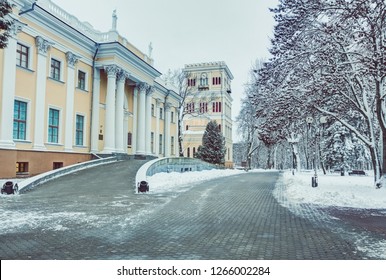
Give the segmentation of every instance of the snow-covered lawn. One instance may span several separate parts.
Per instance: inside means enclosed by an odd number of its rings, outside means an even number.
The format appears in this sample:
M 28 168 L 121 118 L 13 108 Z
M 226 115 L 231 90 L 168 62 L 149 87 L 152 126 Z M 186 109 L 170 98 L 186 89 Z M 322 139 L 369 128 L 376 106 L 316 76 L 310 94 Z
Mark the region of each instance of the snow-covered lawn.
M 311 187 L 311 179 L 314 172 L 303 172 L 293 175 L 289 172 L 283 173 L 283 181 L 286 186 L 284 194 L 289 202 L 296 203 L 310 203 L 325 206 L 334 206 L 375 209 L 377 208 L 386 209 L 386 188 L 376 189 L 374 185 L 374 176 L 341 176 L 338 174 L 329 174 L 325 175 L 318 173 L 318 187 L 314 188 Z

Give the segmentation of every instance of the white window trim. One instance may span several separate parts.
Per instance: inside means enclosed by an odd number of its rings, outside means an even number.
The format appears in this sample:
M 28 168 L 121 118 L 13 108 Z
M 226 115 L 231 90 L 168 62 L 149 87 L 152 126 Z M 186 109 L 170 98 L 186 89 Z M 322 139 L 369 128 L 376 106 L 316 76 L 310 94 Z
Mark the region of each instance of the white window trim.
M 19 142 L 31 142 L 30 134 L 31 128 L 31 100 L 29 99 L 24 98 L 20 97 L 15 97 L 14 101 L 19 101 L 27 103 L 27 110 L 26 129 L 26 138 L 25 140 L 21 139 L 13 139 L 14 141 Z
M 79 67 L 78 69 L 77 67 L 76 76 L 76 88 L 83 91 L 89 91 L 89 73 L 85 68 Z M 84 74 L 85 72 L 85 89 L 82 89 L 78 87 L 79 81 L 79 71 L 83 72 Z
M 46 124 L 46 134 L 47 132 L 46 140 L 46 144 L 51 145 L 58 145 L 62 146 L 63 144 L 62 139 L 63 121 L 63 116 L 62 118 L 63 113 L 63 109 L 60 107 L 53 105 L 48 105 L 47 115 Z M 59 112 L 59 126 L 58 137 L 58 141 L 57 143 L 53 142 L 49 142 L 49 129 L 48 131 L 49 125 L 49 113 L 50 109 L 58 110 Z
M 87 144 L 87 140 L 86 138 L 87 134 L 86 131 L 87 117 L 85 113 L 81 112 L 77 112 L 75 113 L 74 124 L 74 133 L 73 138 L 74 147 L 83 148 L 87 147 L 86 142 Z M 83 145 L 77 145 L 76 142 L 76 118 L 78 115 L 83 117 L 84 118 L 83 121 Z
M 19 67 L 33 71 L 34 71 L 33 67 L 32 67 L 34 62 L 33 57 L 35 56 L 33 55 L 35 52 L 34 45 L 33 45 L 22 40 L 18 40 L 17 43 L 18 43 L 27 47 L 28 47 L 28 68 L 25 68 L 21 66 L 17 66 Z
M 64 83 L 63 76 L 64 78 L 64 60 L 54 55 L 51 55 L 49 61 L 49 70 L 48 75 L 51 80 L 58 81 Z M 52 77 L 51 76 L 51 64 L 52 59 L 54 59 L 60 62 L 60 75 L 59 80 L 57 80 Z

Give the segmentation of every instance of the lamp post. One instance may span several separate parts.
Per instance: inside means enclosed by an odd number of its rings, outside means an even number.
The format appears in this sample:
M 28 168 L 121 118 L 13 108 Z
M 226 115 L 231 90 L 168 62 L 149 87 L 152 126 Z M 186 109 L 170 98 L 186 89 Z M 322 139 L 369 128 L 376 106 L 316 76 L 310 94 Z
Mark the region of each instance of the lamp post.
M 315 134 L 315 148 L 313 160 L 314 170 L 314 175 L 311 182 L 312 183 L 312 187 L 317 187 L 318 185 L 317 170 L 316 161 L 317 153 L 317 149 L 318 145 L 317 144 L 319 139 L 318 139 L 320 135 L 319 131 L 316 131 Z M 308 130 L 310 130 L 312 122 L 313 124 L 314 119 L 311 117 L 307 117 L 306 120 L 308 126 Z M 321 124 L 324 126 L 325 123 L 327 123 L 327 117 L 324 117 L 322 116 L 319 121 L 319 124 Z

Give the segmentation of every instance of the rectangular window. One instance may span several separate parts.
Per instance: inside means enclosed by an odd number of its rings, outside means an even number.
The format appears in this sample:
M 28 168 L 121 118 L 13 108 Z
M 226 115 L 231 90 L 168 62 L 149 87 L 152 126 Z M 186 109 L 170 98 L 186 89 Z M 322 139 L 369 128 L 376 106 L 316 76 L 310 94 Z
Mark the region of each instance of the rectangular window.
M 84 90 L 86 90 L 86 73 L 84 72 L 79 70 L 78 73 L 78 88 Z
M 189 102 L 186 106 L 186 111 L 187 113 L 191 113 L 195 112 L 195 105 L 192 101 L 190 104 Z
M 29 52 L 29 48 L 19 43 L 17 43 L 17 50 L 16 61 L 17 65 L 26 68 L 28 68 Z
M 49 117 L 48 136 L 48 142 L 53 143 L 58 143 L 59 135 L 59 110 L 53 109 L 49 109 Z
M 159 134 L 159 154 L 162 154 L 163 152 L 163 148 L 162 150 L 163 145 L 162 142 L 163 138 L 162 134 Z
M 76 145 L 79 146 L 83 146 L 84 140 L 84 116 L 78 115 L 76 115 Z
M 188 79 L 188 86 L 192 86 L 192 87 L 196 86 L 196 79 Z
M 201 102 L 200 105 L 200 111 L 201 115 L 203 113 L 207 113 L 208 111 L 208 103 L 204 102 Z
M 155 105 L 153 104 L 151 104 L 151 113 L 154 118 L 155 116 Z
M 213 102 L 212 105 L 212 112 L 216 113 L 221 112 L 222 108 L 221 107 L 221 102 Z
M 128 134 L 127 145 L 130 146 L 132 145 L 132 134 L 130 131 Z
M 51 61 L 51 78 L 56 80 L 60 81 L 60 74 L 61 66 L 61 62 L 57 60 L 52 58 Z
M 29 163 L 27 162 L 16 162 L 16 174 L 27 173 L 29 172 Z
M 16 100 L 14 102 L 14 112 L 13 133 L 13 139 L 24 140 L 26 140 L 26 132 L 27 112 L 27 104 L 28 103 Z
M 212 80 L 212 84 L 215 85 L 220 85 L 221 83 L 221 77 L 213 77 Z
M 171 123 L 174 123 L 174 112 L 171 112 Z
M 53 167 L 54 171 L 56 169 L 58 169 L 63 167 L 63 162 L 53 162 Z
M 160 108 L 160 114 L 159 118 L 162 119 L 163 119 L 163 108 Z

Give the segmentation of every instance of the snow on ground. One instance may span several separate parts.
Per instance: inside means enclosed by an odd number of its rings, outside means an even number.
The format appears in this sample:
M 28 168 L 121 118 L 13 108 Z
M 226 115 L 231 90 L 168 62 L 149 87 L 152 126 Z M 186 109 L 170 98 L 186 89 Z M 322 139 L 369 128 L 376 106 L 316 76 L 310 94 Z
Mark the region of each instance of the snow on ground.
M 340 174 L 318 174 L 318 187 L 312 189 L 311 181 L 314 172 L 300 172 L 293 175 L 289 172 L 284 172 L 279 184 L 275 187 L 274 194 L 281 204 L 298 214 L 309 212 L 309 208 L 302 209 L 304 205 L 315 205 L 323 207 L 336 206 L 369 209 L 385 209 L 386 214 L 386 188 L 376 189 L 374 185 L 374 180 L 373 176 L 340 176 Z M 150 188 L 150 194 L 160 194 L 170 192 L 178 193 L 186 191 L 196 183 L 202 182 L 220 177 L 236 175 L 245 173 L 245 170 L 227 170 L 210 170 L 197 172 L 179 173 L 174 172 L 170 173 L 159 173 L 147 178 Z M 386 241 L 373 240 L 368 236 L 363 234 L 353 237 L 358 250 L 365 252 L 367 255 L 382 259 L 386 259 Z M 44 215 L 35 215 L 29 216 L 22 213 L 18 216 L 13 213 L 14 217 L 12 222 L 4 225 L 10 231 L 16 230 L 23 225 L 28 228 L 40 225 L 48 220 L 57 220 L 54 214 L 48 217 L 44 217 Z M 59 213 L 60 220 L 69 220 L 82 218 L 83 213 Z M 328 217 L 314 207 L 313 208 L 319 219 L 324 219 L 328 222 Z M 59 223 L 53 223 L 51 228 L 54 230 L 67 230 Z M 253 170 L 249 172 L 263 172 L 266 170 Z M 6 179 L 1 179 L 0 184 L 2 186 Z M 21 180 L 10 179 L 11 181 L 20 182 Z M 27 216 L 29 222 L 25 224 Z
M 283 181 L 286 186 L 284 194 L 289 202 L 296 203 L 306 203 L 317 204 L 323 206 L 334 206 L 360 208 L 375 209 L 386 209 L 386 188 L 376 189 L 374 185 L 374 176 L 340 176 L 340 174 L 318 174 L 318 187 L 312 189 L 311 181 L 314 172 L 303 172 L 293 175 L 289 172 L 283 173 Z
M 216 178 L 221 177 L 236 175 L 245 173 L 244 170 L 229 169 L 221 170 L 217 170 L 215 169 L 213 170 L 197 171 L 185 173 L 174 172 L 168 173 L 158 173 L 151 176 L 147 177 L 150 193 L 160 193 L 172 191 L 175 192 L 182 192 L 184 191 L 193 184 Z M 266 170 L 253 170 L 249 172 L 263 172 Z
M 323 220 L 327 226 L 333 218 L 316 208 L 321 207 L 329 207 L 333 206 L 366 209 L 378 209 L 379 213 L 386 213 L 386 188 L 376 189 L 373 176 L 340 176 L 340 174 L 329 174 L 325 175 L 318 173 L 318 187 L 312 188 L 311 183 L 313 172 L 300 172 L 293 175 L 289 172 L 285 172 L 274 191 L 274 195 L 279 202 L 297 215 L 308 217 L 310 211 L 316 214 L 317 219 Z M 343 232 L 337 227 L 332 227 L 333 231 L 337 232 L 349 237 L 356 246 L 359 251 L 364 252 L 368 257 L 379 259 L 386 259 L 386 241 L 383 239 L 378 239 L 365 232 Z
M 293 175 L 289 172 L 283 173 L 283 181 L 286 186 L 284 195 L 292 203 L 306 203 L 315 204 L 323 206 L 335 206 L 359 208 L 382 209 L 386 209 L 386 188 L 376 189 L 374 185 L 374 180 L 373 176 L 340 176 L 340 174 L 327 174 L 329 175 L 318 174 L 318 187 L 314 188 L 311 187 L 311 179 L 314 172 L 303 172 Z M 150 186 L 150 192 L 155 193 L 160 193 L 170 191 L 183 191 L 191 184 L 219 177 L 235 175 L 245 173 L 243 170 L 231 170 L 210 170 L 197 172 L 181 173 L 174 172 L 170 173 L 159 173 L 147 178 Z M 261 172 L 264 170 L 254 170 L 251 172 Z

